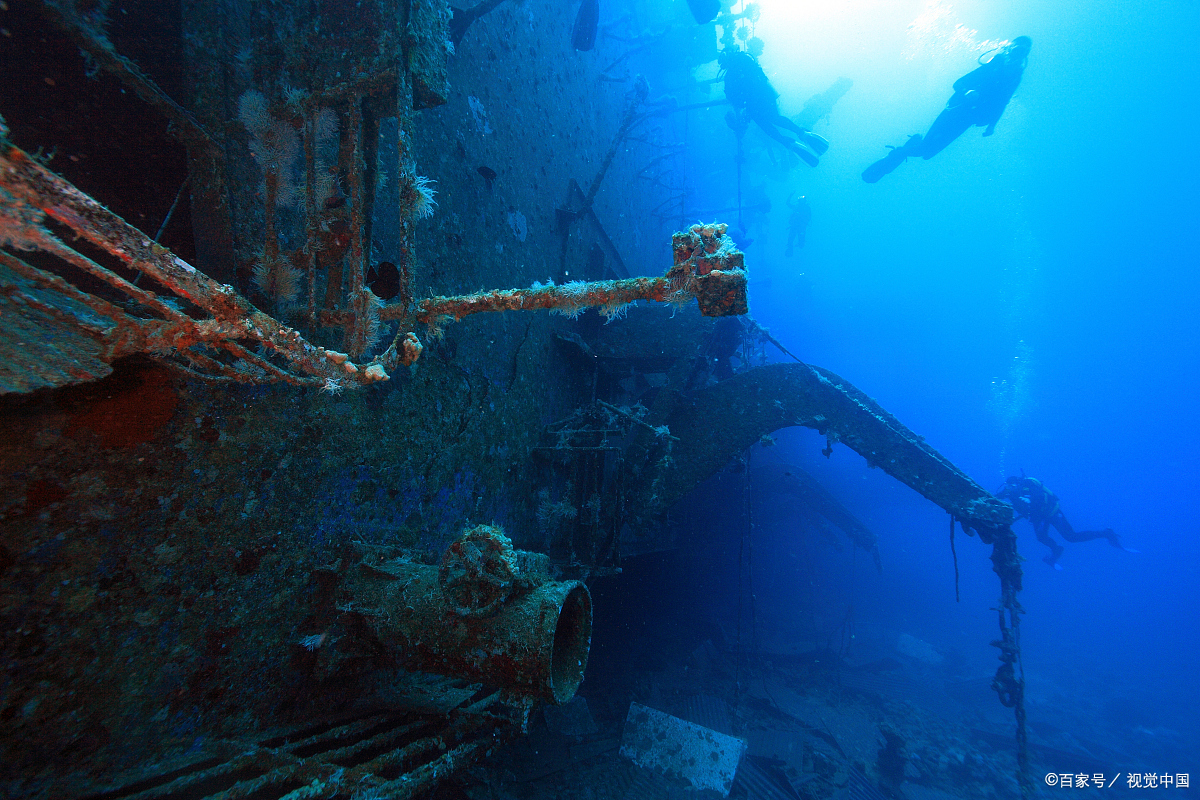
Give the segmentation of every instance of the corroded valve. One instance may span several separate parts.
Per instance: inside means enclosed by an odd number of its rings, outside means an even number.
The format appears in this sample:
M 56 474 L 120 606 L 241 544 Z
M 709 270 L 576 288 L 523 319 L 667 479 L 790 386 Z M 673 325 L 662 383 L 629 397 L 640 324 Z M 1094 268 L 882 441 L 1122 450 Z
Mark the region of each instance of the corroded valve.
M 592 620 L 591 596 L 584 584 L 577 581 L 551 581 L 546 573 L 544 555 L 514 550 L 501 529 L 493 526 L 470 527 L 446 552 L 439 567 L 402 560 L 363 562 L 348 587 L 354 598 L 354 606 L 399 663 L 413 669 L 481 681 L 559 703 L 569 702 L 582 682 L 590 648 Z
M 672 238 L 674 266 L 666 273 L 666 278 L 679 285 L 680 290 L 696 297 L 702 314 L 712 317 L 748 314 L 747 281 L 744 266 L 744 254 L 735 247 L 732 239 L 726 235 L 727 225 L 723 223 L 713 223 L 706 225 L 692 225 L 687 232 L 676 232 Z
M 481 525 L 467 530 L 447 548 L 441 559 L 439 569 L 439 585 L 448 605 L 457 615 L 469 617 L 484 617 L 496 612 L 515 590 L 519 571 L 514 550 L 510 541 L 499 527 Z

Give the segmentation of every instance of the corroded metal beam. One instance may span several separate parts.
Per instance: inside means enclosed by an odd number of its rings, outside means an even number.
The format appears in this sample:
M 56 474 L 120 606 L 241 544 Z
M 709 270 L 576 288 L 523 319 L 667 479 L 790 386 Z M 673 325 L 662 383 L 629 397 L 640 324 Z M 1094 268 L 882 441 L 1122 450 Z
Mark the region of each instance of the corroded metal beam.
M 312 346 L 295 331 L 254 307 L 230 286 L 218 283 L 160 245 L 16 147 L 0 143 L 0 241 L 17 250 L 35 250 L 50 254 L 76 269 L 110 285 L 158 319 L 122 314 L 111 319 L 115 324 L 105 338 L 106 360 L 141 349 L 160 354 L 183 353 L 196 346 L 221 348 L 238 360 L 235 365 L 222 364 L 197 351 L 189 361 L 196 368 L 200 359 L 216 373 L 202 376 L 257 383 L 276 382 L 319 386 L 328 381 L 366 383 L 388 379 L 381 366 L 372 365 L 360 370 L 342 354 Z M 174 294 L 158 294 L 142 289 L 68 244 L 49 229 L 52 222 L 115 258 L 123 268 L 144 273 Z M 39 283 L 44 291 L 58 292 L 81 302 L 80 293 L 51 274 L 12 256 L 7 265 Z M 251 353 L 242 343 L 253 343 L 281 360 L 282 366 Z M 181 310 L 183 299 L 202 310 L 201 318 Z M 148 342 L 144 348 L 128 346 L 128 342 Z
M 175 364 L 198 377 L 257 383 L 284 382 L 336 391 L 388 379 L 388 370 L 417 361 L 423 346 L 411 327 L 422 323 L 435 333 L 446 323 L 480 312 L 550 309 L 571 315 L 593 306 L 603 306 L 611 316 L 638 298 L 681 304 L 695 298 L 706 316 L 746 314 L 746 280 L 742 253 L 735 248 L 723 224 L 697 225 L 673 237 L 674 265 L 661 277 L 496 291 L 456 297 L 436 297 L 384 308 L 378 316 L 402 321 L 392 347 L 370 362 L 357 364 L 343 353 L 312 346 L 296 331 L 254 307 L 230 286 L 220 284 L 160 245 L 16 147 L 3 141 L 6 131 L 0 121 L 0 243 L 18 251 L 41 251 L 119 291 L 126 299 L 120 306 L 78 289 L 60 276 L 11 254 L 5 254 L 1 288 L 16 305 L 40 316 L 29 325 L 63 329 L 63 341 L 78 339 L 81 358 L 77 369 L 54 354 L 53 362 L 26 379 L 29 363 L 44 360 L 39 352 L 0 354 L 0 391 L 22 391 L 92 379 L 105 373 L 102 363 L 135 352 L 178 357 L 187 364 Z M 75 248 L 50 229 L 58 225 L 113 257 L 124 271 L 145 273 L 159 284 L 161 294 L 143 288 Z M 85 307 L 99 316 L 86 324 L 77 313 L 64 311 L 67 303 L 77 310 Z M 209 354 L 222 349 L 234 360 L 219 361 Z M 342 324 L 353 325 L 361 314 L 347 312 Z M 200 310 L 185 311 L 185 301 Z M 252 353 L 249 343 L 266 355 Z
M 993 568 L 1000 580 L 1001 595 L 997 612 L 1001 638 L 991 643 L 998 648 L 1001 664 L 991 684 L 1003 705 L 1013 709 L 1017 724 L 1018 781 L 1024 798 L 1030 794 L 1026 740 L 1023 671 L 1020 658 L 1020 617 L 1023 611 L 1017 597 L 1023 579 L 1013 528 L 1013 508 L 993 496 L 862 391 L 830 371 L 800 362 L 757 367 L 690 395 L 674 392 L 660 406 L 671 433 L 679 439 L 672 452 L 673 465 L 660 471 L 643 501 L 646 507 L 664 509 L 765 434 L 784 427 L 800 426 L 814 429 L 826 437 L 825 455 L 830 455 L 834 442 L 841 442 L 864 457 L 870 467 L 880 468 L 948 512 L 964 529 L 992 547 Z
M 674 452 L 676 467 L 665 474 L 658 501 L 667 506 L 765 434 L 792 425 L 812 428 L 828 438 L 827 454 L 833 443 L 841 442 L 864 457 L 870 467 L 882 469 L 973 528 L 1004 529 L 1012 523 L 1012 508 L 989 493 L 862 391 L 830 371 L 806 363 L 768 365 L 750 370 L 697 392 L 689 398 L 678 397 L 667 424 L 671 432 L 681 440 Z

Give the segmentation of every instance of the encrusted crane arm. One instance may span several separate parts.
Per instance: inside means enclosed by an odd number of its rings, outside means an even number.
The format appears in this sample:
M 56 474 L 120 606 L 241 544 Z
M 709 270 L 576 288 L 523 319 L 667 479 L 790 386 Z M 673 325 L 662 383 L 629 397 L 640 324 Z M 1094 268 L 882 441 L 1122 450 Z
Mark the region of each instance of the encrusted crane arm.
M 0 350 L 0 391 L 24 391 L 102 377 L 112 359 L 139 352 L 167 358 L 175 365 L 205 379 L 261 383 L 285 382 L 302 386 L 351 388 L 389 379 L 388 371 L 419 359 L 423 345 L 414 330 L 419 324 L 435 335 L 448 322 L 480 312 L 547 309 L 573 316 L 588 307 L 600 307 L 611 317 L 636 299 L 682 304 L 697 297 L 703 313 L 712 316 L 747 313 L 743 254 L 735 249 L 722 224 L 698 225 L 674 237 L 674 265 L 661 277 L 545 286 L 450 297 L 434 297 L 382 308 L 381 319 L 400 319 L 400 331 L 387 351 L 369 362 L 355 363 L 346 354 L 312 345 L 297 331 L 256 308 L 229 285 L 219 284 L 6 141 L 0 122 L 0 246 L 0 302 L 16 311 L 9 345 Z M 91 248 L 75 247 L 60 235 L 64 231 L 113 257 L 90 256 Z M 103 297 L 83 286 L 96 280 L 108 285 Z M 139 286 L 134 272 L 152 278 L 154 289 Z M 22 255 L 33 250 L 45 255 L 34 258 Z

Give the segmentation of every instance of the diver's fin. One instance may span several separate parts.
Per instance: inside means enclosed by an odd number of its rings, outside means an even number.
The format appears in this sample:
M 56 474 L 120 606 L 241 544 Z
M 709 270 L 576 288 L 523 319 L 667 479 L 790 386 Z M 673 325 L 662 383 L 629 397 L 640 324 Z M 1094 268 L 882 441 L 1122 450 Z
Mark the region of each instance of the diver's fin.
M 1138 554 L 1142 551 L 1125 546 L 1121 541 L 1119 536 L 1110 527 L 1103 532 L 1111 545 L 1128 553 Z
M 829 142 L 824 137 L 807 130 L 801 138 L 801 143 L 807 146 L 811 149 L 819 156 L 823 156 L 829 148 Z
M 865 182 L 874 183 L 887 174 L 893 171 L 908 157 L 918 155 L 924 140 L 919 133 L 911 136 L 905 144 L 899 147 L 891 147 L 891 152 L 882 159 L 870 165 L 862 174 L 862 178 Z
M 582 0 L 574 25 L 572 33 L 572 47 L 578 51 L 589 51 L 593 49 L 597 36 L 599 13 L 598 0 Z
M 687 0 L 688 5 L 697 23 L 703 25 L 715 19 L 720 12 L 720 4 L 719 0 Z
M 897 168 L 906 158 L 903 147 L 893 147 L 888 155 L 867 167 L 862 174 L 862 178 L 865 182 L 874 183 Z
M 802 143 L 796 141 L 796 147 L 790 149 L 803 161 L 811 167 L 817 167 L 819 164 L 819 157 Z

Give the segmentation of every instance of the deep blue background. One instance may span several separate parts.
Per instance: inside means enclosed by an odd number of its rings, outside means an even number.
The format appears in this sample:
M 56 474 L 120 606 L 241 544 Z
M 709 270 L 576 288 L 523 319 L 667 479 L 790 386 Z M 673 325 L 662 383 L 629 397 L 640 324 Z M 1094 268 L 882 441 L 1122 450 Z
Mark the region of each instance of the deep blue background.
M 1196 421 L 1200 342 L 1195 310 L 1200 293 L 1198 94 L 1194 49 L 1200 30 L 1200 7 L 1184 2 L 849 3 L 820 6 L 768 0 L 754 32 L 766 41 L 762 61 L 789 115 L 843 74 L 856 84 L 817 130 L 833 143 L 819 168 L 780 169 L 763 135 L 748 132 L 742 190 L 765 192 L 774 209 L 761 224 L 749 224 L 752 314 L 797 355 L 849 378 L 990 490 L 1023 468 L 1053 488 L 1076 529 L 1112 527 L 1141 555 L 1126 554 L 1098 541 L 1067 546 L 1061 573 L 1049 569 L 1027 523 L 1017 525 L 1026 565 L 1023 640 L 1031 708 L 1076 729 L 1094 723 L 1124 731 L 1136 752 L 1139 736 L 1197 737 L 1200 705 L 1200 536 L 1200 428 Z M 955 605 L 945 514 L 841 446 L 827 462 L 813 433 L 791 429 L 779 435 L 779 447 L 754 452 L 756 463 L 796 463 L 812 471 L 880 536 L 885 572 L 878 576 L 860 554 L 854 580 L 856 614 L 863 625 L 914 635 L 943 650 L 966 653 L 965 672 L 984 674 L 994 669 L 996 578 L 980 542 L 958 538 L 963 598 Z M 924 131 L 948 98 L 953 80 L 974 68 L 980 42 L 1029 35 L 1035 42 L 1024 81 L 992 138 L 974 128 L 932 161 L 910 161 L 874 186 L 861 182 L 859 172 L 909 134 Z M 694 112 L 687 131 L 693 181 L 710 209 L 732 204 L 734 139 L 720 111 Z M 806 247 L 793 259 L 784 258 L 788 195 L 805 193 L 814 209 Z M 785 562 L 797 532 L 780 525 L 759 531 L 758 557 Z M 764 599 L 785 615 L 813 599 L 776 583 Z M 849 584 L 849 552 L 828 554 L 827 570 L 843 581 L 823 598 L 834 605 Z M 1200 773 L 1200 763 L 1165 768 Z

